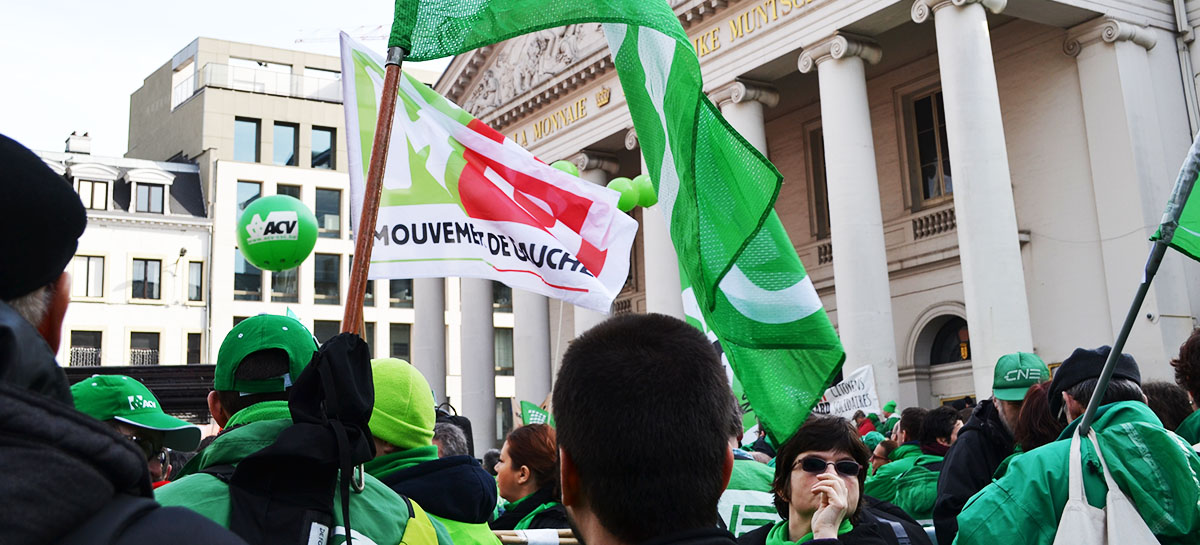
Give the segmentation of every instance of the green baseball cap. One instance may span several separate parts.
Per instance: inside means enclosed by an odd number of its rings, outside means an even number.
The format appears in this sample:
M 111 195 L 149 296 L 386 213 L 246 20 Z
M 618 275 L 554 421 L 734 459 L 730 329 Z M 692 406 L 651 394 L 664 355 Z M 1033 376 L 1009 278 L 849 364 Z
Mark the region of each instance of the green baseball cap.
M 166 414 L 161 408 L 157 399 L 146 386 L 131 377 L 119 375 L 94 375 L 75 384 L 71 387 L 76 409 L 100 421 L 115 420 L 142 428 L 164 432 L 164 446 L 173 450 L 192 451 L 197 448 L 201 438 L 201 431 L 197 426 Z
M 994 372 L 993 391 L 996 399 L 1007 401 L 1023 401 L 1027 391 L 1031 386 L 1050 379 L 1050 375 L 1048 367 L 1040 357 L 1031 353 L 1018 352 L 1004 355 L 998 359 Z
M 218 391 L 233 391 L 250 394 L 282 392 L 291 386 L 319 348 L 312 334 L 303 324 L 291 317 L 264 314 L 245 319 L 232 329 L 221 344 L 214 373 L 214 389 Z M 274 348 L 283 349 L 289 356 L 289 372 L 281 376 L 257 380 L 235 379 L 235 372 L 245 357 L 254 352 Z

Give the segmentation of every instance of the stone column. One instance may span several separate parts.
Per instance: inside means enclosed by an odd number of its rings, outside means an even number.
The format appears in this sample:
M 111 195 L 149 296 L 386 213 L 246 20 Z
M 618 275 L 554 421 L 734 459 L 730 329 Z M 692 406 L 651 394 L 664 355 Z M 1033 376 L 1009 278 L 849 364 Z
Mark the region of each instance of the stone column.
M 656 313 L 668 315 L 683 320 L 682 292 L 679 274 L 678 258 L 670 236 L 669 226 L 658 204 L 642 210 L 643 248 L 643 256 L 646 290 L 646 309 L 648 313 Z M 633 150 L 639 147 L 635 130 L 630 128 L 626 135 L 625 144 L 627 149 Z M 645 161 L 642 157 L 641 166 L 642 172 L 647 172 Z
M 462 412 L 471 421 L 473 436 L 473 454 L 479 455 L 496 445 L 496 410 L 494 335 L 492 308 L 493 300 L 491 279 L 461 278 L 461 378 Z
M 836 291 L 838 330 L 847 354 L 845 371 L 865 366 L 873 366 L 878 396 L 885 401 L 899 398 L 899 379 L 886 250 L 884 238 L 874 145 L 864 68 L 866 63 L 877 63 L 883 54 L 875 42 L 839 32 L 803 49 L 799 62 L 800 72 L 818 72 L 830 227 Z
M 445 280 L 441 278 L 420 278 L 413 280 L 414 312 L 414 323 L 412 335 L 412 363 L 424 375 L 434 392 L 435 402 L 440 403 L 447 400 L 446 378 Z
M 1175 174 L 1163 153 L 1164 147 L 1147 51 L 1156 45 L 1152 29 L 1109 17 L 1101 17 L 1069 29 L 1063 50 L 1076 58 L 1082 97 L 1107 294 L 1110 303 L 1111 343 L 1120 329 L 1142 275 L 1142 265 L 1151 245 L 1146 241 L 1159 224 Z M 1142 307 L 1141 316 L 1152 315 L 1154 320 L 1138 319 L 1124 350 L 1136 356 L 1144 371 L 1165 367 L 1147 363 L 1169 361 L 1192 330 L 1191 309 L 1185 296 L 1187 289 L 1181 257 L 1169 251 Z
M 912 20 L 920 24 L 932 16 L 934 20 L 951 164 L 953 168 L 954 201 L 967 321 L 974 335 L 971 340 L 975 394 L 980 398 L 990 396 L 995 363 L 1002 354 L 1018 351 L 1032 351 L 1033 346 L 1024 276 L 1006 146 L 985 7 L 994 13 L 1001 12 L 1006 0 L 916 0 L 911 9 Z
M 540 404 L 550 391 L 551 377 L 550 334 L 548 297 L 524 290 L 513 289 L 513 311 L 514 317 L 513 342 L 515 397 L 514 404 L 523 400 Z
M 605 185 L 619 171 L 619 164 L 614 155 L 586 150 L 568 158 L 578 169 L 581 178 L 598 185 Z M 574 324 L 573 333 L 576 337 L 608 317 L 604 314 L 583 308 L 574 307 Z

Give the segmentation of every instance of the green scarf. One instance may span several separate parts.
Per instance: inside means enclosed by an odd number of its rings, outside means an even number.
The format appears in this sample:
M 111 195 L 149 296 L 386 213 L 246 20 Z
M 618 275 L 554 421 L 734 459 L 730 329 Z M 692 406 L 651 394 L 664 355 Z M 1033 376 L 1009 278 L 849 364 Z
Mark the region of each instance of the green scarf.
M 437 446 L 429 445 L 392 453 L 377 457 L 365 463 L 364 467 L 367 473 L 377 478 L 382 478 L 386 476 L 415 466 L 427 462 L 437 460 Z
M 814 535 L 811 531 L 795 541 L 791 541 L 787 540 L 788 534 L 788 520 L 785 519 L 774 524 L 766 538 L 765 545 L 785 545 L 800 544 L 814 540 Z M 842 522 L 837 531 L 839 536 L 851 531 L 854 528 L 847 517 Z

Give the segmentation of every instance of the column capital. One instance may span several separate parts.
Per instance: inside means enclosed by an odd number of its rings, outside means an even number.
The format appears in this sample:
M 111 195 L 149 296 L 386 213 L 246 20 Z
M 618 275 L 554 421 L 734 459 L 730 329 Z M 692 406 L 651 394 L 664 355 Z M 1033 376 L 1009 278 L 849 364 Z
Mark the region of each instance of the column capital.
M 881 60 L 882 51 L 876 42 L 868 38 L 842 32 L 838 32 L 828 37 L 824 38 L 805 48 L 798 61 L 799 70 L 803 73 L 808 73 L 821 63 L 831 59 L 835 60 L 850 57 L 859 57 L 869 64 L 876 64 Z
M 610 153 L 590 150 L 584 150 L 565 159 L 575 165 L 577 169 L 581 172 L 588 170 L 599 169 L 611 175 L 616 174 L 620 166 L 615 156 Z
M 1122 20 L 1111 17 L 1100 17 L 1068 29 L 1063 48 L 1065 53 L 1073 57 L 1078 55 L 1085 47 L 1098 43 L 1113 43 L 1121 41 L 1130 41 L 1148 50 L 1153 48 L 1156 44 L 1156 39 L 1152 31 L 1145 25 Z
M 721 86 L 708 93 L 709 98 L 720 108 L 731 103 L 740 103 L 750 101 L 757 101 L 768 107 L 773 107 L 777 105 L 779 100 L 779 93 L 770 85 L 750 80 L 737 79 Z
M 627 131 L 624 138 L 624 145 L 627 150 L 634 150 L 638 148 L 639 144 L 635 128 L 631 127 Z
M 944 7 L 952 5 L 961 7 L 968 4 L 977 3 L 996 15 L 1005 9 L 1007 0 L 916 0 L 912 5 L 910 13 L 913 21 L 919 24 L 924 22 L 928 19 L 938 10 Z

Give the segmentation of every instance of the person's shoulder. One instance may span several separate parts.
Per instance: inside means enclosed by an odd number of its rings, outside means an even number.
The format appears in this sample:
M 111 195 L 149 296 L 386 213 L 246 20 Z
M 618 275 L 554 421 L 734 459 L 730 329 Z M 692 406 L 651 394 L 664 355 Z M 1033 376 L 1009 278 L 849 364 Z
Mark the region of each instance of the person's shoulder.
M 767 536 L 774 524 L 767 524 L 744 534 L 737 538 L 738 545 L 765 545 Z
M 139 545 L 147 543 L 169 542 L 173 545 L 188 545 L 219 544 L 244 545 L 245 543 L 239 536 L 190 509 L 179 507 L 160 507 L 149 511 L 142 517 L 130 525 L 113 543 L 119 545 Z
M 194 473 L 173 481 L 154 490 L 154 498 L 161 504 L 167 506 L 179 505 L 186 506 L 215 499 L 214 492 L 225 489 L 228 485 L 215 476 L 205 473 Z

